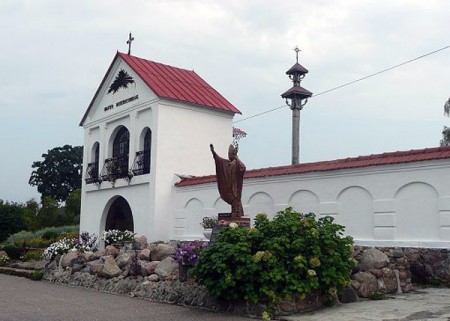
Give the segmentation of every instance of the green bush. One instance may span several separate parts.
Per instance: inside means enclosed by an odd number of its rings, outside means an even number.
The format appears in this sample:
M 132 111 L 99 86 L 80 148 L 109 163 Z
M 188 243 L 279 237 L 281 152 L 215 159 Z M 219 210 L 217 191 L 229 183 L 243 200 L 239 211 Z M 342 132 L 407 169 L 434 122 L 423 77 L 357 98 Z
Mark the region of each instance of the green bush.
M 57 238 L 59 234 L 60 233 L 58 233 L 54 230 L 48 230 L 44 232 L 42 236 L 42 239 L 47 240 L 53 240 Z
M 6 245 L 4 246 L 3 246 L 2 250 L 6 252 L 9 257 L 14 260 L 18 260 L 20 258 L 21 252 L 19 247 L 12 245 Z
M 43 250 L 30 250 L 24 254 L 23 261 L 27 261 L 34 260 L 38 261 L 42 259 Z
M 35 281 L 39 281 L 40 280 L 43 278 L 43 272 L 40 270 L 34 272 L 33 273 L 30 278 Z
M 34 232 L 26 231 L 22 231 L 14 234 L 9 237 L 5 242 L 5 244 L 15 245 L 20 246 L 24 243 L 28 245 L 29 240 L 43 239 L 44 234 L 51 233 L 59 236 L 56 238 L 60 238 L 64 237 L 60 234 L 71 233 L 79 233 L 79 225 L 67 225 L 69 226 L 49 227 Z
M 278 213 L 271 222 L 265 214 L 259 214 L 255 220 L 255 227 L 250 229 L 229 227 L 222 229 L 215 242 L 201 253 L 198 263 L 192 271 L 198 282 L 206 286 L 211 294 L 220 299 L 231 301 L 243 300 L 254 302 L 278 302 L 282 298 L 297 296 L 303 299 L 307 293 L 317 293 L 334 295 L 344 286 L 348 284 L 351 272 L 356 262 L 351 258 L 353 241 L 351 237 L 343 237 L 344 226 L 333 223 L 333 218 L 327 216 L 317 220 L 314 214 L 302 214 L 294 212 L 290 207 Z

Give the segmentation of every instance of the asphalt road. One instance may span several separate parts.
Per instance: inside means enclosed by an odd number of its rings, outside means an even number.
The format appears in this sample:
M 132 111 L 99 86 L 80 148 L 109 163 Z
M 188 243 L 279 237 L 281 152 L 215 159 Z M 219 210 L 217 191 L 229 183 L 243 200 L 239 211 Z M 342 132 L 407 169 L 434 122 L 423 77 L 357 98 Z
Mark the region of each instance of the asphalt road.
M 0 321 L 7 321 L 113 321 L 138 321 L 142 320 L 149 321 L 172 321 L 176 320 L 191 321 L 201 321 L 205 320 L 218 321 L 247 321 L 252 319 L 232 315 L 211 313 L 203 310 L 167 304 L 156 303 L 129 297 L 109 294 L 76 287 L 71 287 L 43 282 L 37 282 L 24 278 L 0 274 Z

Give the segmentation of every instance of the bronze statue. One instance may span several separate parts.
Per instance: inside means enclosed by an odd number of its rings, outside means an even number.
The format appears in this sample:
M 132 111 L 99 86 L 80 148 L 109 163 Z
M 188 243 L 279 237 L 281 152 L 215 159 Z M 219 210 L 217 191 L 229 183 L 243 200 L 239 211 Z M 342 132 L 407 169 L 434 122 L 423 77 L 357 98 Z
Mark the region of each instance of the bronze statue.
M 214 146 L 210 143 L 210 149 L 213 155 L 215 161 L 217 182 L 220 196 L 227 203 L 231 205 L 231 212 L 232 218 L 240 218 L 244 215 L 241 198 L 244 174 L 246 169 L 245 165 L 240 161 L 237 155 L 237 149 L 232 145 L 230 145 L 228 153 L 228 159 L 221 158 L 214 150 Z

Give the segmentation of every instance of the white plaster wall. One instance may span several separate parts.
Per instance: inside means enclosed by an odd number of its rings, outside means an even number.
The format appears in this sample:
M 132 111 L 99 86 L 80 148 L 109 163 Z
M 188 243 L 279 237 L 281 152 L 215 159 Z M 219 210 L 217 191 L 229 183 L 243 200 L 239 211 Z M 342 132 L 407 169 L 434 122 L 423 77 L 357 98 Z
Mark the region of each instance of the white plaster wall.
M 357 244 L 365 245 L 394 246 L 450 247 L 450 160 L 437 160 L 395 165 L 390 165 L 273 177 L 245 180 L 242 198 L 245 214 L 253 219 L 257 213 L 264 212 L 273 217 L 274 213 L 289 206 L 300 212 L 314 212 L 317 216 L 332 215 L 338 223 L 346 226 L 346 234 L 353 236 Z M 222 213 L 224 204 L 218 203 L 218 191 L 215 183 L 201 185 L 175 188 L 175 222 L 171 237 L 181 239 L 202 239 L 201 230 L 196 225 L 203 216 L 216 216 L 219 208 Z M 194 211 L 189 205 L 194 198 L 197 203 Z
M 179 218 L 175 212 L 174 199 L 174 184 L 178 179 L 175 174 L 184 175 L 207 175 L 215 171 L 209 146 L 212 142 L 219 153 L 228 151 L 228 146 L 232 141 L 232 114 L 213 111 L 195 106 L 166 101 L 160 103 L 158 111 L 158 130 L 154 138 L 156 154 L 155 159 L 155 165 L 157 169 L 155 173 L 155 196 L 154 211 L 155 215 L 154 226 L 157 227 L 151 237 L 153 239 L 168 239 L 174 232 L 174 237 L 181 231 L 189 231 L 193 232 L 198 225 L 191 222 L 202 217 L 197 211 L 198 206 L 193 203 L 189 204 L 190 212 L 189 217 Z
M 142 183 L 131 186 L 121 184 L 114 188 L 94 190 L 89 191 L 84 194 L 82 214 L 83 216 L 80 225 L 80 231 L 86 231 L 100 235 L 104 230 L 107 215 L 111 204 L 117 197 L 121 196 L 126 199 L 133 213 L 134 231 L 140 235 L 149 235 L 148 222 L 149 214 L 149 185 L 146 181 Z

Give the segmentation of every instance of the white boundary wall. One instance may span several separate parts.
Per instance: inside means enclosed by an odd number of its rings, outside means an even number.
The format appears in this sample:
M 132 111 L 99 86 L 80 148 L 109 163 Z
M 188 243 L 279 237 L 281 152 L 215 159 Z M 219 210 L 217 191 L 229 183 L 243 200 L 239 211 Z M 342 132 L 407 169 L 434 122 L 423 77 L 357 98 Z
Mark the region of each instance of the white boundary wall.
M 279 176 L 272 176 L 245 180 L 242 198 L 245 214 L 253 220 L 257 213 L 265 212 L 272 218 L 276 212 L 291 206 L 297 211 L 305 213 L 312 212 L 318 216 L 329 215 L 335 218 L 336 222 L 346 227 L 346 234 L 351 235 L 357 245 L 381 246 L 436 247 L 441 248 L 450 246 L 450 159 L 422 161 L 393 165 L 386 165 Z M 203 216 L 215 216 L 220 212 L 230 212 L 230 207 L 219 198 L 216 182 L 175 188 L 175 208 L 171 238 L 190 240 L 202 238 L 202 229 L 199 224 Z

